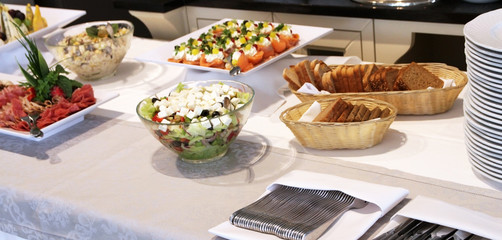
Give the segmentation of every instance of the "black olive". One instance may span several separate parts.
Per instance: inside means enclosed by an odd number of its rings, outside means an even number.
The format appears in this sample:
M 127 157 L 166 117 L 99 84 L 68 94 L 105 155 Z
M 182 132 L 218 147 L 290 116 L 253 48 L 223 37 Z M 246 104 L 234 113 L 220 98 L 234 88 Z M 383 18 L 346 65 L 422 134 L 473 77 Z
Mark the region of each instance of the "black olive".
M 215 117 L 220 116 L 220 113 L 217 111 L 215 111 L 212 113 L 212 117 Z
M 205 109 L 203 111 L 202 109 L 200 116 L 204 117 L 209 115 L 209 110 Z
M 0 38 L 1 40 L 6 41 L 7 39 L 7 37 L 5 33 L 1 32 L 0 33 Z
M 25 14 L 20 11 L 17 11 L 15 14 L 15 18 L 17 18 L 21 20 L 22 21 L 26 20 L 25 19 Z
M 174 147 L 180 147 L 181 146 L 181 142 L 179 141 L 173 141 L 172 144 Z
M 159 101 L 159 99 L 155 97 L 154 97 L 151 99 L 153 104 L 154 103 L 157 101 Z

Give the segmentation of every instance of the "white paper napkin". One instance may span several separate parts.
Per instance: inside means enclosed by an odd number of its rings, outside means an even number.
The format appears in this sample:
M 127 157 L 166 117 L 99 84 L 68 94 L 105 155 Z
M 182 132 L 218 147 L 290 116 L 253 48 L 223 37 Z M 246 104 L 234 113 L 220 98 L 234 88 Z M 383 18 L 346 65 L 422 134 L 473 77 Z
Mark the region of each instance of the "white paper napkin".
M 310 107 L 307 110 L 300 118 L 298 121 L 311 122 L 315 119 L 315 118 L 321 111 L 321 104 L 316 101 L 314 101 Z
M 296 170 L 287 174 L 268 186 L 264 195 L 271 191 L 278 185 L 292 186 L 301 188 L 325 190 L 338 190 L 355 197 L 370 202 L 365 208 L 349 211 L 342 215 L 335 225 L 334 225 L 319 239 L 357 239 L 363 235 L 375 222 L 408 195 L 409 191 L 405 189 L 338 177 L 333 175 L 323 174 Z M 276 240 L 280 238 L 270 235 L 233 226 L 228 220 L 208 230 L 210 233 L 229 239 L 248 240 L 265 239 Z
M 392 217 L 392 220 L 378 235 L 386 232 L 405 220 L 410 218 L 432 223 L 451 228 L 460 230 L 490 239 L 502 239 L 502 219 L 500 218 L 493 217 L 489 215 L 451 204 L 435 199 L 423 196 L 417 196 Z

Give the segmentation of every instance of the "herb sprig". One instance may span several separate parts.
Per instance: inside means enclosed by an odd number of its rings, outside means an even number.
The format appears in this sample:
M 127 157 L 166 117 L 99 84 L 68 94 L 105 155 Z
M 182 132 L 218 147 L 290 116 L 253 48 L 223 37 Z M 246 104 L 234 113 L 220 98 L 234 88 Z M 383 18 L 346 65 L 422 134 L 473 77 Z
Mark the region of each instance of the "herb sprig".
M 27 70 L 25 69 L 17 62 L 27 82 L 20 84 L 27 87 L 33 87 L 35 91 L 35 95 L 32 101 L 43 102 L 47 100 L 52 100 L 51 92 L 56 85 L 62 90 L 66 98 L 71 98 L 74 89 L 82 87 L 82 83 L 71 79 L 70 79 L 62 74 L 69 74 L 60 64 L 56 64 L 54 67 L 50 68 L 40 51 L 33 40 L 29 38 L 17 27 L 23 38 L 24 42 L 20 39 L 18 40 L 27 51 L 25 55 L 28 60 Z

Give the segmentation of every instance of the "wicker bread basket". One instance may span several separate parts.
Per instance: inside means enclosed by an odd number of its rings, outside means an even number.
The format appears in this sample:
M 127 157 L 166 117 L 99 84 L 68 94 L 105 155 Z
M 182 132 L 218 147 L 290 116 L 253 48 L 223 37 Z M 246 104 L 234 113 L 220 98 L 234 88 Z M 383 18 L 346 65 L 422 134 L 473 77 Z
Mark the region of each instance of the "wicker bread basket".
M 316 95 L 300 93 L 290 88 L 291 90 L 302 102 L 340 97 L 364 97 L 382 100 L 392 104 L 397 108 L 398 114 L 403 115 L 428 115 L 446 112 L 451 109 L 455 101 L 462 90 L 467 83 L 468 79 L 466 74 L 455 67 L 440 63 L 418 63 L 440 78 L 445 79 L 451 79 L 455 81 L 455 86 L 440 89 L 401 91 L 373 92 L 345 93 L 320 94 Z M 389 66 L 401 68 L 409 64 L 394 64 L 390 65 L 378 65 L 381 66 Z
M 280 120 L 288 126 L 302 146 L 318 149 L 363 149 L 371 147 L 381 142 L 383 137 L 396 116 L 397 111 L 395 107 L 384 101 L 368 98 L 342 97 L 342 100 L 352 103 L 354 105 L 364 104 L 367 108 L 371 110 L 377 107 L 384 109 L 385 107 L 389 108 L 390 113 L 387 117 L 374 119 L 373 120 L 358 122 L 346 122 L 342 123 L 336 122 L 301 122 L 297 120 L 307 111 L 314 101 L 303 102 L 287 109 L 281 113 Z M 324 99 L 318 100 L 322 109 L 326 108 L 331 102 L 337 100 L 333 98 L 331 99 Z

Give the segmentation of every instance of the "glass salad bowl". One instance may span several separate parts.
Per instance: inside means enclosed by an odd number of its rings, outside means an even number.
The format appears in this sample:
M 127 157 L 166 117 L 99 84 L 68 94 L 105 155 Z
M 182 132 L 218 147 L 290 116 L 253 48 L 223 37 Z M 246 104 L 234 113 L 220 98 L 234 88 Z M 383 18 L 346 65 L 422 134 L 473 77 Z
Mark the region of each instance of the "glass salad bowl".
M 114 75 L 127 52 L 130 46 L 134 31 L 134 27 L 132 23 L 127 21 L 120 20 L 116 21 L 103 21 L 89 22 L 54 31 L 54 32 L 44 37 L 44 44 L 53 55 L 58 62 L 84 80 L 95 80 Z
M 249 117 L 254 99 L 254 90 L 248 85 L 240 82 L 229 80 L 208 80 L 206 81 L 196 81 L 184 82 L 142 100 L 136 107 L 136 112 L 144 125 L 158 141 L 175 153 L 184 161 L 194 163 L 201 163 L 213 161 L 219 159 L 225 155 L 230 145 L 234 141 Z

